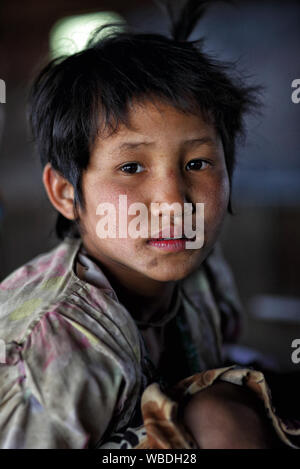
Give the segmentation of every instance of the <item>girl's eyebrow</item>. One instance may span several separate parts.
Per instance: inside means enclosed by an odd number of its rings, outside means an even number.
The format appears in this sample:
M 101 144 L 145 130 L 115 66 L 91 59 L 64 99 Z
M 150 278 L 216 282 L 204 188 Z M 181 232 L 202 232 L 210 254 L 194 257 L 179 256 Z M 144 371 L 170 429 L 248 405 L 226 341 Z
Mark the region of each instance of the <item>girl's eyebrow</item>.
M 202 145 L 207 143 L 211 144 L 215 144 L 216 142 L 210 137 L 206 136 L 204 137 L 200 137 L 188 139 L 181 143 L 185 146 L 188 145 L 194 146 L 192 145 Z M 116 148 L 116 150 L 133 149 L 138 147 L 142 145 L 155 145 L 155 142 L 142 141 L 140 142 L 125 142 Z
M 132 149 L 138 147 L 142 145 L 152 145 L 156 142 L 149 142 L 143 141 L 141 142 L 126 142 L 122 143 L 118 148 L 117 146 L 117 150 L 130 149 Z
M 206 144 L 213 144 L 215 145 L 216 143 L 214 139 L 208 136 L 204 136 L 206 137 L 188 139 L 182 143 L 185 145 L 196 146 Z

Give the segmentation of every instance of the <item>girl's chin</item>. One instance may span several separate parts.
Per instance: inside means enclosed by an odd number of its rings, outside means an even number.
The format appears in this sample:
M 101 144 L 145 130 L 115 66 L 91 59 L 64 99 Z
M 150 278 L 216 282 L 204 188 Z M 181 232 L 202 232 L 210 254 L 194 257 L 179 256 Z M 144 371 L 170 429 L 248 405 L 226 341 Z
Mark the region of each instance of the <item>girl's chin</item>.
M 176 271 L 174 268 L 172 271 L 169 271 L 165 272 L 161 269 L 159 269 L 157 273 L 152 271 L 152 272 L 147 271 L 148 275 L 147 276 L 152 278 L 154 280 L 162 282 L 174 282 L 179 281 L 185 278 L 195 270 L 196 269 L 188 268 L 190 269 Z

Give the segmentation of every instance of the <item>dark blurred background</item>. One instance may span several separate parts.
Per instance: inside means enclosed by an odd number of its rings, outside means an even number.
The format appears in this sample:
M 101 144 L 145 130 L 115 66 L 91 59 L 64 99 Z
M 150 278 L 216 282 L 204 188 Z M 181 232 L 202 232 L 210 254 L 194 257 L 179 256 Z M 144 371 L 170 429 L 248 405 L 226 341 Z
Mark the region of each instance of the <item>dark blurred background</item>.
M 269 355 L 281 371 L 298 371 L 300 366 L 291 362 L 291 340 L 300 337 L 300 302 L 299 281 L 300 259 L 300 128 L 300 104 L 294 104 L 291 99 L 293 79 L 300 78 L 300 3 L 293 1 L 252 1 L 227 4 L 216 1 L 191 37 L 206 36 L 204 50 L 220 59 L 237 61 L 237 69 L 246 76 L 249 84 L 259 84 L 264 86 L 262 97 L 264 105 L 261 115 L 247 118 L 247 138 L 244 146 L 240 146 L 238 153 L 238 166 L 234 177 L 233 200 L 235 215 L 227 217 L 221 241 L 225 255 L 233 270 L 244 307 L 244 327 L 240 342 L 245 347 L 250 347 Z M 41 179 L 41 168 L 31 140 L 26 121 L 26 102 L 29 83 L 50 56 L 49 44 L 54 25 L 63 18 L 94 12 L 111 11 L 117 13 L 138 31 L 167 33 L 168 21 L 160 9 L 150 0 L 87 0 L 83 1 L 75 0 L 0 0 L 0 78 L 6 82 L 6 104 L 0 104 L 0 198 L 3 212 L 0 224 L 0 280 L 26 261 L 58 244 L 53 230 L 55 214 L 46 198 Z

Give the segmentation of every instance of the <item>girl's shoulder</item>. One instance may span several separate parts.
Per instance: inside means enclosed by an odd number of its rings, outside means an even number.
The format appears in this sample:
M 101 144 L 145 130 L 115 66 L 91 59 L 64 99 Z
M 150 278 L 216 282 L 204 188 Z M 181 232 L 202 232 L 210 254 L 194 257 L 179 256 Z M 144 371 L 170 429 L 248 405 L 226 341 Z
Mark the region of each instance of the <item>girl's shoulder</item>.
M 75 329 L 81 333 L 92 346 L 101 342 L 116 350 L 123 348 L 127 355 L 132 353 L 135 360 L 139 360 L 139 338 L 137 329 L 127 310 L 108 292 L 104 289 L 98 288 L 84 281 L 77 276 L 75 264 L 82 245 L 81 239 L 67 238 L 53 249 L 36 257 L 15 271 L 0 284 L 0 339 L 7 343 L 13 342 L 24 344 L 35 329 L 41 327 L 42 323 L 53 318 L 60 328 Z
M 81 240 L 79 239 L 66 238 L 55 247 L 47 252 L 40 254 L 29 261 L 25 264 L 14 271 L 0 283 L 0 290 L 2 295 L 6 292 L 9 294 L 19 293 L 25 290 L 28 285 L 33 286 L 44 283 L 47 279 L 62 277 L 68 274 L 72 263 L 81 244 Z
M 35 316 L 47 305 L 61 297 L 66 289 L 74 282 L 72 275 L 72 265 L 80 245 L 80 240 L 72 240 L 68 238 L 49 251 L 41 254 L 31 260 L 11 273 L 0 285 L 0 331 L 5 324 L 6 331 L 14 330 L 16 325 L 31 322 Z

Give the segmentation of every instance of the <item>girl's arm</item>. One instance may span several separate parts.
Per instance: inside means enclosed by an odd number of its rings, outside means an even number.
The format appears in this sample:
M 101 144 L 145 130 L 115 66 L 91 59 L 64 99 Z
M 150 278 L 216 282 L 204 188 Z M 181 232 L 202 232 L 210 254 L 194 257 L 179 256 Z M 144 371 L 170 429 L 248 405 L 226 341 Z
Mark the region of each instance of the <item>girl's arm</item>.
M 96 445 L 107 431 L 117 425 L 120 400 L 123 396 L 124 388 L 124 376 L 116 358 L 111 355 L 115 352 L 108 346 L 109 336 L 106 343 L 101 343 L 91 332 L 68 317 L 60 315 L 62 304 L 42 315 L 25 333 L 25 337 L 16 342 L 6 342 L 6 361 L 0 364 L 0 449 L 78 449 Z

